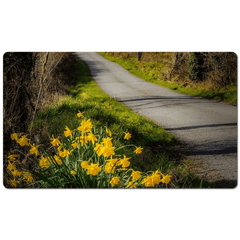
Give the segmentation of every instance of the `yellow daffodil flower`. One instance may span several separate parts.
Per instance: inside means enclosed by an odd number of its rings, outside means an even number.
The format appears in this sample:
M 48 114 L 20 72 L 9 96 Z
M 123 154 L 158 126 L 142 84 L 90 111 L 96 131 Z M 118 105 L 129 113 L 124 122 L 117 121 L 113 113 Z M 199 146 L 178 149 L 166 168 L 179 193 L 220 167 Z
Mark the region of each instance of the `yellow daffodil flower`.
M 61 143 L 58 138 L 54 138 L 54 136 L 53 134 L 51 139 L 52 141 L 51 142 L 52 146 L 60 146 L 61 144 Z
M 110 182 L 110 183 L 112 187 L 118 184 L 120 180 L 118 177 L 113 177 Z
M 29 146 L 29 141 L 31 140 L 27 138 L 26 135 L 24 135 L 19 139 L 17 140 L 17 144 L 18 143 L 22 146 L 26 146 L 24 145 Z
M 61 151 L 63 147 L 62 146 L 61 144 L 57 149 L 59 153 Z
M 83 146 L 86 142 L 87 144 L 89 140 L 90 141 L 88 137 L 88 136 L 83 135 L 79 138 L 80 140 L 81 146 Z
M 28 172 L 24 172 L 22 173 L 23 179 L 24 180 L 25 180 L 30 183 L 34 181 L 32 174 Z
M 96 151 L 97 155 L 100 156 L 101 156 L 103 150 L 103 146 L 101 144 L 97 143 L 96 144 L 96 148 L 95 146 L 94 151 Z
M 162 178 L 161 182 L 167 184 L 171 181 L 171 177 L 173 176 L 167 174 L 167 175 Z
M 83 112 L 82 114 L 79 110 L 77 114 L 77 115 L 79 118 L 84 117 L 83 114 Z
M 17 141 L 18 139 L 18 133 L 12 133 L 14 134 L 10 134 L 12 135 L 10 136 L 12 140 L 13 140 Z
M 12 180 L 7 181 L 9 182 L 11 186 L 16 187 L 18 186 L 16 185 L 20 182 L 14 179 Z
M 72 143 L 73 148 L 78 148 L 78 144 L 75 142 Z
M 115 165 L 110 162 L 107 162 L 104 168 L 105 172 L 108 173 L 112 173 L 113 174 L 115 170 L 116 167 L 114 166 Z
M 54 155 L 54 158 L 57 163 L 61 165 L 62 164 L 62 160 L 56 155 Z
M 124 155 L 123 154 L 124 158 L 122 159 L 120 159 L 118 165 L 120 166 L 121 164 L 123 168 L 127 168 L 130 164 L 130 162 L 128 160 L 131 158 L 128 158 Z
M 143 148 L 139 147 L 138 146 L 134 152 L 137 154 L 140 154 L 142 152 Z
M 131 134 L 129 132 L 125 134 L 124 139 L 130 140 L 129 139 L 131 138 Z
M 76 176 L 76 171 L 72 170 L 71 169 L 70 174 L 74 176 L 75 174 Z
M 107 160 L 107 162 L 104 169 L 106 173 L 114 173 L 114 172 L 116 168 L 118 159 L 116 158 L 113 159 L 111 155 L 111 159 Z
M 145 177 L 141 183 L 142 184 L 143 184 L 147 187 L 153 187 L 154 186 L 152 182 L 152 177 L 150 176 L 146 176 L 148 177 Z
M 19 158 L 19 155 L 11 154 L 13 155 L 10 155 L 6 158 L 9 158 L 10 161 L 15 161 L 18 156 Z
M 134 181 L 141 177 L 142 172 L 138 171 L 132 171 L 131 177 L 132 175 L 132 180 L 134 180 Z
M 89 141 L 92 141 L 92 144 L 95 144 L 95 141 L 97 141 L 97 139 L 93 133 L 91 133 L 87 136 Z
M 72 132 L 66 125 L 66 129 L 65 127 L 66 131 L 64 131 L 65 138 L 66 137 L 71 136 L 72 138 Z
M 160 179 L 161 177 L 158 170 L 152 174 L 151 179 L 152 177 L 152 182 L 153 186 L 154 186 L 160 183 L 161 180 Z
M 89 161 L 83 161 L 81 162 L 81 166 L 83 169 L 87 169 L 87 168 L 89 165 Z
M 143 185 L 144 183 L 146 187 L 153 187 L 161 182 L 160 178 L 161 178 L 160 172 L 158 170 L 155 172 L 150 176 L 145 177 L 142 182 Z
M 114 153 L 115 147 L 103 147 L 102 149 L 102 153 L 104 157 L 110 157 L 111 155 L 115 155 L 115 151 Z
M 13 169 L 11 172 L 14 177 L 18 177 L 22 175 L 22 172 L 17 170 L 18 169 Z
M 112 147 L 113 143 L 112 145 L 112 138 L 106 137 L 108 138 L 103 138 L 102 143 L 105 147 Z
M 114 165 L 114 163 L 115 165 L 118 160 L 119 159 L 115 158 L 113 159 L 111 155 L 111 158 L 107 160 L 109 162 Z
M 16 170 L 16 167 L 14 161 L 12 164 L 9 160 L 8 162 L 8 167 L 6 168 L 10 171 L 12 171 Z
M 35 154 L 37 157 L 39 155 L 38 146 L 35 146 L 34 142 L 32 146 L 30 143 L 31 149 L 28 151 L 32 154 Z
M 99 167 L 99 163 L 95 164 L 91 163 L 92 164 L 88 166 L 87 169 L 87 175 L 91 175 L 95 176 L 101 171 L 101 167 Z
M 70 154 L 70 152 L 68 150 L 64 149 L 62 149 L 64 150 L 59 152 L 59 156 L 63 158 L 67 156 L 67 158 Z
M 39 160 L 39 166 L 42 168 L 47 168 L 51 165 L 51 161 L 49 161 L 49 159 L 42 156 L 41 157 Z
M 84 120 L 81 122 L 81 126 L 77 128 L 78 130 L 82 132 L 82 134 L 89 132 L 91 132 L 91 130 L 93 126 L 91 122 L 91 119 L 86 120 L 88 121 Z

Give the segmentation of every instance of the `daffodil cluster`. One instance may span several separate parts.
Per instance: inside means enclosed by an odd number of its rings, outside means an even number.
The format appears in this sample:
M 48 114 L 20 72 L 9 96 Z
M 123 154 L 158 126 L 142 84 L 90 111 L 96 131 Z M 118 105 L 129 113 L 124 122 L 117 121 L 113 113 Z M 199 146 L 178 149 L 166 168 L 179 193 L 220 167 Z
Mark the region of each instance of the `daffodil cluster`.
M 36 167 L 30 171 L 19 172 L 15 167 L 14 162 L 20 155 L 10 155 L 8 169 L 15 178 L 9 183 L 15 188 L 20 181 L 15 177 L 21 177 L 23 181 L 34 184 L 37 187 L 51 188 L 49 187 L 68 188 L 136 188 L 155 187 L 160 185 L 169 184 L 171 175 L 164 175 L 158 170 L 151 174 L 133 170 L 131 164 L 131 157 L 127 154 L 119 155 L 119 149 L 127 146 L 116 147 L 116 137 L 112 135 L 111 129 L 105 128 L 97 129 L 93 127 L 92 119 L 86 119 L 83 113 L 78 111 L 77 116 L 79 119 L 79 126 L 75 129 L 66 126 L 62 137 L 54 137 L 54 134 L 50 139 L 51 146 L 48 150 L 44 150 L 41 146 L 31 142 L 27 135 L 15 133 L 11 134 L 11 139 L 16 141 L 21 147 L 26 146 L 30 148 L 27 158 L 32 158 L 36 163 Z M 135 146 L 132 154 L 140 155 L 144 149 L 139 146 Z M 121 141 L 127 141 L 132 137 L 131 133 L 127 132 Z
M 17 158 L 18 160 L 19 156 L 20 155 L 12 154 L 8 156 L 8 162 L 7 169 L 11 174 L 13 178 L 13 179 L 8 180 L 9 184 L 13 187 L 17 187 L 18 184 L 23 181 L 27 183 L 31 183 L 35 180 L 34 179 L 31 173 L 27 171 L 19 171 L 16 166 Z

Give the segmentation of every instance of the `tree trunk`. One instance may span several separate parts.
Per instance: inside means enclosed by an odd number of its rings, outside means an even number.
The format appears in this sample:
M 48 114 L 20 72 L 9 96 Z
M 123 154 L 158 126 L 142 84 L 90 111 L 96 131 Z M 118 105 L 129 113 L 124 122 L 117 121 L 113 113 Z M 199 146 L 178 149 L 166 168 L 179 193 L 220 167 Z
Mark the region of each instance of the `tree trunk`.
M 143 52 L 137 52 L 138 61 L 141 61 L 142 53 Z

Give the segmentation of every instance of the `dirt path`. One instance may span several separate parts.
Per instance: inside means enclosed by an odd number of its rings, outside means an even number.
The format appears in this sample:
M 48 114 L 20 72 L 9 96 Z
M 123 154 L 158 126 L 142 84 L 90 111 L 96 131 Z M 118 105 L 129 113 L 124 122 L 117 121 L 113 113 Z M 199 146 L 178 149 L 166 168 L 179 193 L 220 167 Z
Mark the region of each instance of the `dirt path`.
M 130 108 L 134 111 L 152 120 L 156 123 L 162 126 L 167 130 L 172 133 L 188 146 L 192 158 L 197 161 L 199 158 L 205 167 L 204 171 L 210 173 L 212 172 L 217 173 L 219 179 L 223 179 L 226 183 L 230 182 L 236 185 L 237 181 L 237 107 L 215 101 L 190 96 L 178 93 L 166 88 L 145 81 L 132 75 L 118 64 L 108 61 L 96 53 L 76 53 L 89 67 L 92 75 L 99 86 L 103 90 L 109 95 Z

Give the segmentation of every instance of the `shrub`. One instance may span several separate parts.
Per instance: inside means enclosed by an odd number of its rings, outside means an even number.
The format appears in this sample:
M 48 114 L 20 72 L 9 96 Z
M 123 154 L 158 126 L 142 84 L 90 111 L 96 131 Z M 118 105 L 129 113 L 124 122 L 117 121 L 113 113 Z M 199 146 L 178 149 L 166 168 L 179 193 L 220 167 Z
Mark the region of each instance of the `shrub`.
M 201 78 L 201 70 L 202 60 L 199 53 L 190 53 L 190 57 L 188 62 L 189 74 L 189 78 L 193 80 L 196 80 Z

